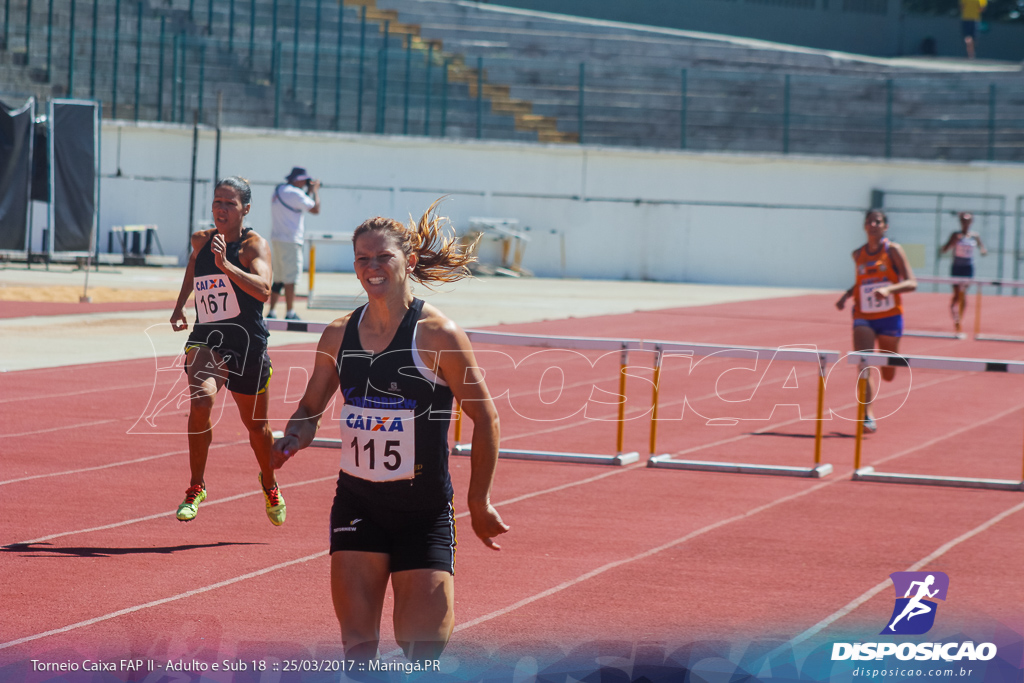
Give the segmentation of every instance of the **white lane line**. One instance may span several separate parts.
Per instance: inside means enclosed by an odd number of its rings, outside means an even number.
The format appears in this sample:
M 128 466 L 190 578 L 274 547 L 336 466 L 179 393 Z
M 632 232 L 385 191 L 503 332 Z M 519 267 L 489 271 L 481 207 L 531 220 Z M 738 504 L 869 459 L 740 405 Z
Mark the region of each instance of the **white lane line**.
M 8 480 L 0 481 L 0 485 L 4 485 L 43 478 L 78 474 L 98 470 L 114 467 L 139 463 L 175 455 L 180 455 L 189 453 L 187 449 L 183 449 L 160 454 L 147 456 L 131 460 L 116 462 L 79 469 L 27 476 Z M 211 445 L 209 450 L 248 443 L 248 439 L 231 442 Z
M 27 541 L 5 544 L 5 547 L 35 544 L 66 536 L 87 533 L 121 527 L 150 520 L 174 516 L 177 510 L 173 510 L 100 526 L 70 531 L 56 533 Z M 246 497 L 260 495 L 261 492 L 257 490 L 243 493 L 203 503 L 203 508 L 242 499 Z M 336 480 L 338 475 L 333 475 L 326 477 L 294 483 L 280 486 L 283 489 Z
M 265 574 L 272 571 L 326 556 L 329 551 L 322 551 L 318 553 L 277 565 L 173 596 L 116 611 L 111 613 L 52 630 L 0 644 L 0 649 L 11 647 L 42 638 L 67 632 L 148 608 L 157 606 L 229 585 Z M 628 468 L 622 468 L 593 477 L 524 495 L 496 503 L 495 507 L 511 504 L 528 498 L 588 483 L 638 466 L 634 465 Z M 105 529 L 168 516 L 172 512 L 167 512 L 114 524 L 72 532 L 62 533 L 24 542 L 24 544 L 38 543 L 61 536 Z M 211 505 L 227 502 L 259 493 L 251 492 L 213 501 L 203 505 Z M 292 484 L 287 488 L 335 479 L 333 475 L 329 477 Z M 463 518 L 469 515 L 468 511 L 457 514 L 455 518 Z
M 799 492 L 782 497 L 739 514 L 706 526 L 666 543 L 630 557 L 608 563 L 558 585 L 530 596 L 508 606 L 466 622 L 455 627 L 455 633 L 502 616 L 537 601 L 573 587 L 581 583 L 613 569 L 648 558 L 707 533 L 737 521 L 741 521 L 777 506 L 809 494 L 841 480 L 835 479 L 814 486 Z
M 44 429 L 19 433 L 5 434 L 0 435 L 0 439 L 14 438 L 55 432 L 70 429 L 77 429 L 116 422 L 124 418 L 110 419 L 90 422 L 70 425 L 66 425 Z
M 785 645 L 778 648 L 772 653 L 768 655 L 769 659 L 774 655 L 786 648 L 794 646 L 810 638 L 826 628 L 836 621 L 852 612 L 892 584 L 891 579 L 887 579 L 870 589 L 857 598 L 791 640 Z M 920 570 L 958 545 L 976 536 L 1006 518 L 1024 509 L 1024 501 L 996 515 L 969 531 L 943 545 L 905 570 L 911 572 Z
M 941 436 L 927 441 L 905 450 L 890 455 L 882 458 L 871 463 L 873 465 L 881 464 L 938 443 L 946 439 L 955 437 L 961 434 L 983 426 L 1007 416 L 1024 408 L 1024 404 L 1020 404 L 1010 409 L 997 414 L 982 421 L 972 423 Z
M 317 553 L 285 562 L 196 589 L 165 598 L 127 608 L 55 629 L 6 642 L 0 644 L 0 650 L 19 645 L 50 636 L 68 632 L 139 611 L 190 597 L 264 575 L 277 570 L 311 561 L 328 555 L 328 551 L 322 551 Z
M 35 400 L 61 398 L 108 391 L 118 391 L 149 387 L 153 386 L 153 382 L 149 382 L 142 384 L 137 384 L 118 386 L 92 388 L 73 392 L 35 395 L 21 396 L 12 398 L 0 399 L 0 404 L 16 402 L 21 403 L 30 400 Z

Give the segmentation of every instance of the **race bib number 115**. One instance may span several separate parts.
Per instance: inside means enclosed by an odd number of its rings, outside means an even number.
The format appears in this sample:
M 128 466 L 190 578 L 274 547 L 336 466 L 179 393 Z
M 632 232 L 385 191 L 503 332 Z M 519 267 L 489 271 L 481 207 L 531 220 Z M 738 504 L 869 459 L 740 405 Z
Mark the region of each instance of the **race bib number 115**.
M 371 481 L 381 482 L 414 478 L 415 454 L 415 443 L 414 414 L 412 410 L 397 410 L 357 407 L 346 404 L 342 409 L 340 421 L 342 439 L 340 469 L 350 475 Z

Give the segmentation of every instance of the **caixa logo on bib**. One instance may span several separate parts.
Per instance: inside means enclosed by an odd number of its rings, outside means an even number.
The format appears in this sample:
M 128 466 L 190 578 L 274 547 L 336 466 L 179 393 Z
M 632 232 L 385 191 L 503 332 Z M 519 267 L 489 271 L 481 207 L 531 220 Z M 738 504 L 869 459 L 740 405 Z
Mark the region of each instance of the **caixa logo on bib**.
M 936 600 L 946 600 L 949 584 L 949 578 L 944 572 L 895 572 L 890 575 L 894 585 L 896 599 L 893 612 L 885 628 L 881 631 L 881 635 L 897 634 L 908 635 L 918 635 L 926 633 L 933 627 L 938 606 Z

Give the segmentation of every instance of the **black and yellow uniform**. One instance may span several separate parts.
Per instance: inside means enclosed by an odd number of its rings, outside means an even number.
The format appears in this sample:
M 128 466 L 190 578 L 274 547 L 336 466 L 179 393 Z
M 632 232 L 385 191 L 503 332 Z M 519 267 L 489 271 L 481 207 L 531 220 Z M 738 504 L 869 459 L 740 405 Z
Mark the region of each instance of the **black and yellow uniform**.
M 197 253 L 194 272 L 195 303 L 197 320 L 186 344 L 186 351 L 204 345 L 219 354 L 229 374 L 226 383 L 228 390 L 241 394 L 254 395 L 264 392 L 268 386 L 272 370 L 267 348 L 269 334 L 262 316 L 263 303 L 239 287 L 217 266 L 211 247 L 212 236 Z M 247 270 L 241 263 L 238 255 L 242 241 L 251 229 L 247 228 L 242 231 L 240 240 L 226 243 L 225 259 L 242 270 Z
M 415 298 L 387 349 L 373 355 L 362 348 L 357 330 L 366 306 L 355 310 L 346 326 L 337 361 L 343 405 L 340 412 L 342 443 L 339 479 L 331 517 L 331 551 L 350 550 L 387 553 L 391 559 L 391 571 L 425 568 L 454 572 L 455 529 L 452 502 L 453 491 L 448 468 L 448 432 L 453 402 L 452 390 L 423 363 L 416 346 L 416 331 L 424 301 Z

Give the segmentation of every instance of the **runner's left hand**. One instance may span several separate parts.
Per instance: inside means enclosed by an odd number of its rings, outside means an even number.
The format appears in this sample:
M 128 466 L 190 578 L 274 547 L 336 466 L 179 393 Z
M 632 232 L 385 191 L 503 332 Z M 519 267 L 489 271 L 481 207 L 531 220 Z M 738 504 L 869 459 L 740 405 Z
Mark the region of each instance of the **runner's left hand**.
M 483 543 L 494 550 L 500 550 L 500 545 L 493 541 L 493 537 L 508 532 L 510 527 L 502 521 L 501 517 L 491 504 L 487 503 L 484 507 L 475 510 L 471 508 L 471 519 L 473 530 Z

